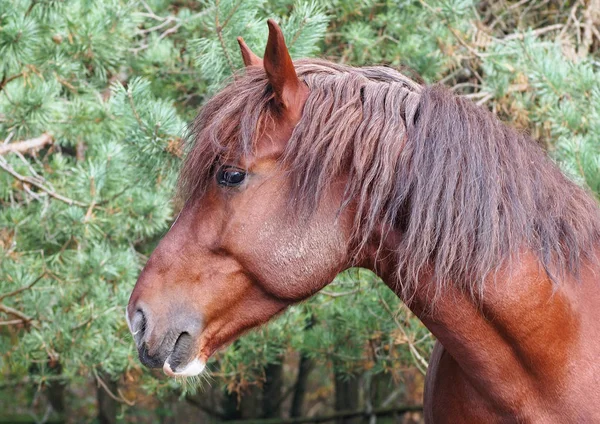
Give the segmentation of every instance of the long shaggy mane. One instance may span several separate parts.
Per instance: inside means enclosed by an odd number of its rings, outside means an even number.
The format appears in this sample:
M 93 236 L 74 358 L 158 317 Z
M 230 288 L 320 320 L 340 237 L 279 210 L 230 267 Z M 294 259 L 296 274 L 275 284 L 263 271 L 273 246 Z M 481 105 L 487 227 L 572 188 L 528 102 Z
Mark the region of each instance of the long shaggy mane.
M 290 196 L 296 208 L 304 214 L 314 211 L 326 189 L 341 178 L 347 178 L 343 207 L 355 207 L 354 243 L 357 255 L 376 231 L 400 231 L 402 236 L 396 249 L 398 279 L 405 299 L 413 296 L 423 272 L 432 272 L 438 293 L 452 283 L 475 295 L 482 295 L 485 283 L 499 266 L 525 248 L 536 254 L 547 273 L 557 284 L 566 273 L 578 275 L 582 259 L 591 257 L 600 238 L 600 213 L 596 200 L 584 190 L 566 178 L 540 147 L 529 137 L 502 123 L 488 111 L 438 85 L 424 86 L 388 67 L 353 68 L 319 60 L 295 61 L 298 76 L 309 86 L 310 93 L 301 118 L 286 147 L 282 161 L 292 180 Z M 206 103 L 193 125 L 187 155 L 180 174 L 179 191 L 184 199 L 202 196 L 211 182 L 215 162 L 251 154 L 266 120 L 274 118 L 273 95 L 263 70 L 251 67 L 236 76 L 233 81 Z

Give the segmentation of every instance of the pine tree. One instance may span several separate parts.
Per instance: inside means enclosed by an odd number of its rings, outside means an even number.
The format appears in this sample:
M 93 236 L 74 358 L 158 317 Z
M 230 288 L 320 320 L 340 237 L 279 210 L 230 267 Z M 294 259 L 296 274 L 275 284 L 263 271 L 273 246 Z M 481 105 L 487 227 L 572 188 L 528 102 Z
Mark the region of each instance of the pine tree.
M 197 386 L 168 380 L 142 368 L 122 315 L 138 273 L 180 206 L 171 200 L 187 127 L 200 105 L 242 67 L 235 38 L 241 34 L 256 53 L 264 50 L 267 18 L 274 17 L 281 23 L 293 57 L 318 56 L 353 65 L 376 64 L 403 66 L 429 83 L 440 81 L 458 93 L 484 105 L 540 141 L 573 178 L 600 194 L 600 14 L 597 2 L 550 2 L 543 14 L 537 2 L 475 2 L 471 0 L 317 1 L 212 0 L 205 3 L 119 0 L 96 2 L 85 0 L 0 0 L 0 376 L 0 410 L 29 404 L 35 393 L 47 393 L 51 405 L 60 413 L 63 390 L 86 391 L 89 380 L 120 401 L 123 409 L 140 393 L 189 397 Z M 233 347 L 217 355 L 211 365 L 215 378 L 211 386 L 229 390 L 234 401 L 251 387 L 263 386 L 267 368 L 297 355 L 321 372 L 311 374 L 325 393 L 332 394 L 334 381 L 375 382 L 390 377 L 398 385 L 406 365 L 424 371 L 433 340 L 427 331 L 372 273 L 352 268 L 311 300 L 296 306 L 275 321 L 242 337 Z M 44 408 L 33 407 L 29 411 L 43 416 Z M 66 409 L 78 407 L 75 400 Z

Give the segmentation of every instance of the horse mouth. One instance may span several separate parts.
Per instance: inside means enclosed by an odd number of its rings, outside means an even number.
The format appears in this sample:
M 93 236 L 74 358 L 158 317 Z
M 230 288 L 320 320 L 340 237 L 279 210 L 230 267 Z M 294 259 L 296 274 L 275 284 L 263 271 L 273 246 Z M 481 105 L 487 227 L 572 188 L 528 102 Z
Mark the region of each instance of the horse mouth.
M 191 335 L 187 332 L 183 332 L 179 336 L 174 345 L 172 351 L 166 359 L 163 366 L 163 372 L 167 375 L 173 377 L 190 377 L 198 375 L 205 369 L 205 363 L 195 356 L 190 362 L 189 352 L 193 351 L 194 341 Z
M 190 331 L 182 331 L 173 344 L 169 347 L 170 342 L 163 342 L 157 351 L 150 354 L 148 344 L 145 340 L 147 328 L 147 320 L 146 315 L 140 310 L 136 311 L 134 316 L 130 317 L 127 307 L 125 315 L 127 324 L 133 336 L 141 363 L 150 368 L 162 368 L 164 373 L 170 377 L 191 377 L 196 376 L 202 373 L 206 367 L 206 362 L 196 356 L 197 350 L 195 349 L 196 341 L 192 335 L 196 332 L 196 328 L 187 326 Z M 168 340 L 168 336 L 164 339 Z

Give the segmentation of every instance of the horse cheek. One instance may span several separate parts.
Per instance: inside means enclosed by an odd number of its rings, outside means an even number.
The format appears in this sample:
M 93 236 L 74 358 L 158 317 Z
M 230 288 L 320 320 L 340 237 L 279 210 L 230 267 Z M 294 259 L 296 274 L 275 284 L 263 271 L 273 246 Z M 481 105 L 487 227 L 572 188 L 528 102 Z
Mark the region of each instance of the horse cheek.
M 318 224 L 312 221 L 302 228 L 294 227 L 286 222 L 276 222 L 268 220 L 263 222 L 256 234 L 258 249 L 253 253 L 255 263 L 259 264 L 256 270 L 264 289 L 279 298 L 291 300 L 301 300 L 310 296 L 332 281 L 336 274 L 343 270 L 346 255 L 345 242 L 342 232 L 334 224 L 330 225 Z

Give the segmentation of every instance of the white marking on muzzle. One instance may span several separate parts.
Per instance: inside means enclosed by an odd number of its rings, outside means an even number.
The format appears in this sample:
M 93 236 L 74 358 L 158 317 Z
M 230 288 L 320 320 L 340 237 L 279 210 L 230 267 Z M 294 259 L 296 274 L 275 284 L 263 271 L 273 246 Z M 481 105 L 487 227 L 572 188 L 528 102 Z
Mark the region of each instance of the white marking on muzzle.
M 163 368 L 163 372 L 167 375 L 173 377 L 190 377 L 199 375 L 203 371 L 205 367 L 205 363 L 196 358 L 185 366 L 183 369 L 176 372 L 171 369 L 169 362 L 170 356 L 165 362 Z

